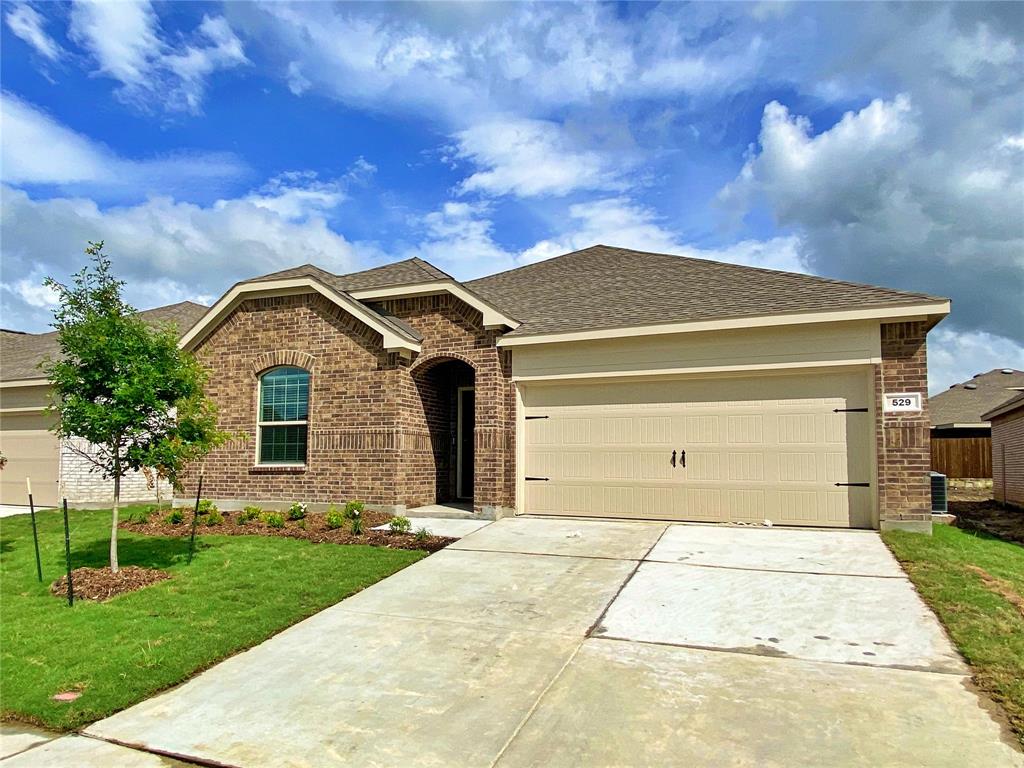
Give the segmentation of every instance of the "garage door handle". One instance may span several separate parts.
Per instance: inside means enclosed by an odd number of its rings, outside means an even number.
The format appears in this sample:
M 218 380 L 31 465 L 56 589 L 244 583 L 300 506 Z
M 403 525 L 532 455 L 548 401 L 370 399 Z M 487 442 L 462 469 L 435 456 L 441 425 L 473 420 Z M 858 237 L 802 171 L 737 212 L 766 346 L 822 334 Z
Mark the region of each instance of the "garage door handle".
M 671 463 L 672 467 L 676 467 L 676 457 L 677 453 L 676 450 L 673 450 L 671 459 Z
M 686 468 L 686 451 L 681 449 L 680 454 L 680 464 L 682 468 Z

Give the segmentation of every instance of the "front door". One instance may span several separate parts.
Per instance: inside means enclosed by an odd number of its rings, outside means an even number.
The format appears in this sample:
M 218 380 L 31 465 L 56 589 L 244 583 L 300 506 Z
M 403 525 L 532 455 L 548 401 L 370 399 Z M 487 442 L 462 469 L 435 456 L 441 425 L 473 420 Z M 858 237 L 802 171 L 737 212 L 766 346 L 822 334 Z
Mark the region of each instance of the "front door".
M 474 439 L 475 417 L 475 392 L 473 388 L 459 388 L 458 393 L 457 480 L 457 496 L 461 499 L 469 499 L 473 498 L 474 474 Z

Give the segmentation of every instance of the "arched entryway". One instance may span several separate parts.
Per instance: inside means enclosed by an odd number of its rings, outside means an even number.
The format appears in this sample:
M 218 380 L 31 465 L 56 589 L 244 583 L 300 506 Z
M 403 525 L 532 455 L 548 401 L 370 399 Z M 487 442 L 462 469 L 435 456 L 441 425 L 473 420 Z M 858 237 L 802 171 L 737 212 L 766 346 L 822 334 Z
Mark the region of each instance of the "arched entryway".
M 424 362 L 412 372 L 422 409 L 423 425 L 428 432 L 432 458 L 433 480 L 433 498 L 425 501 L 435 504 L 466 503 L 472 505 L 475 481 L 475 431 L 476 417 L 475 374 L 473 367 L 465 361 L 451 357 L 439 357 Z

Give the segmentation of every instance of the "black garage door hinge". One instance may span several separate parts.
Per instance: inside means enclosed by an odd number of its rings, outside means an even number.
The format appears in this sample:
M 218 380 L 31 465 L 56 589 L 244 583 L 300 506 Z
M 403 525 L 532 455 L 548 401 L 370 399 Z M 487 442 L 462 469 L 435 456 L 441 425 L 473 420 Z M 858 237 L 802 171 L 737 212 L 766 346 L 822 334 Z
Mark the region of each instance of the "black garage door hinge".
M 833 485 L 837 486 L 856 487 L 870 487 L 870 483 L 866 482 L 844 483 L 837 482 Z
M 529 476 L 525 477 L 526 482 L 527 481 L 549 481 L 549 478 L 545 477 L 532 477 Z
M 543 419 L 547 419 L 550 417 L 546 415 L 539 416 L 535 415 L 529 415 L 525 417 L 526 420 Z
M 858 408 L 839 408 L 833 409 L 833 413 L 848 412 L 866 413 L 870 410 L 866 407 L 862 407 Z

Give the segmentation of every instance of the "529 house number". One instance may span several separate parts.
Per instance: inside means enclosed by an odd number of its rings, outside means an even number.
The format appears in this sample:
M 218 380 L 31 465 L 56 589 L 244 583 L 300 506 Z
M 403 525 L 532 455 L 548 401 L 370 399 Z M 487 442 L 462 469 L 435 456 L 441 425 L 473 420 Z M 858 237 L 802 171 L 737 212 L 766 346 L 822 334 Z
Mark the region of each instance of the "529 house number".
M 921 393 L 888 393 L 884 395 L 884 412 L 919 412 L 922 410 Z

